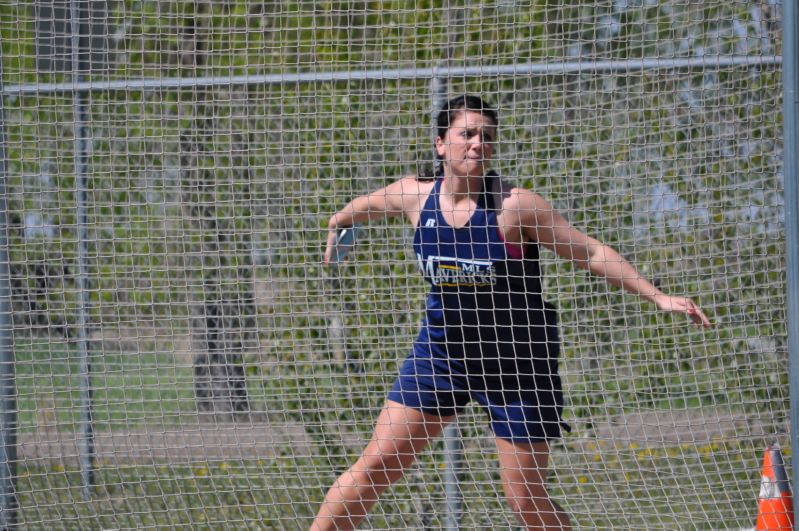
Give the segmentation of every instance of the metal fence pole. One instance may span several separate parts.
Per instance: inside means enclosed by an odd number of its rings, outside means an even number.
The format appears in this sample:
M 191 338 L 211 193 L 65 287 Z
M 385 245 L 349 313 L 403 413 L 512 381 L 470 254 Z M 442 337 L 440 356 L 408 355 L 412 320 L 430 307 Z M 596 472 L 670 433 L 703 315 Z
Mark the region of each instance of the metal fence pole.
M 76 167 L 78 226 L 78 300 L 77 324 L 81 413 L 80 418 L 80 458 L 84 495 L 86 499 L 91 498 L 91 488 L 94 484 L 94 445 L 92 411 L 91 365 L 87 325 L 88 324 L 87 309 L 89 304 L 88 259 L 88 226 L 87 207 L 88 197 L 86 124 L 85 119 L 85 105 L 86 93 L 75 93 L 76 133 Z
M 444 478 L 447 509 L 446 507 L 445 529 L 452 531 L 457 531 L 460 527 L 463 510 L 463 495 L 460 487 L 461 473 L 464 462 L 462 435 L 457 420 L 453 420 L 445 429 L 443 434 L 445 450 L 445 463 Z
M 11 292 L 10 279 L 10 265 L 7 234 L 8 228 L 7 182 L 8 175 L 7 165 L 5 120 L 3 86 L 2 47 L 0 47 L 0 529 L 14 528 L 19 520 L 17 514 L 19 505 L 16 493 L 17 461 L 17 431 L 18 425 L 16 395 L 15 358 L 13 349 Z
M 94 444 L 92 414 L 91 365 L 87 326 L 88 321 L 87 310 L 89 303 L 88 260 L 88 218 L 87 214 L 88 192 L 88 176 L 87 103 L 89 92 L 76 89 L 73 93 L 74 133 L 74 153 L 78 242 L 78 262 L 77 266 L 78 300 L 77 322 L 81 413 L 79 423 L 80 429 L 79 456 L 84 499 L 89 499 L 94 482 Z M 72 79 L 79 84 L 83 81 L 83 73 L 87 68 L 85 57 L 86 51 L 81 48 L 83 37 L 83 29 L 88 24 L 82 24 L 80 18 L 80 10 L 75 1 L 71 0 L 70 5 L 71 35 Z
M 799 11 L 796 0 L 785 0 L 783 4 L 783 102 L 784 106 L 783 141 L 783 166 L 785 205 L 787 280 L 787 323 L 790 393 L 791 443 L 793 460 L 792 477 L 794 486 L 799 485 L 799 468 L 796 464 L 795 456 L 799 456 L 799 438 L 797 434 L 799 423 L 799 211 L 799 177 L 797 173 L 797 116 L 799 109 L 799 74 L 797 48 L 797 33 L 799 33 Z M 793 496 L 794 514 L 799 514 L 799 497 Z M 794 527 L 799 531 L 799 520 Z
M 445 428 L 443 433 L 445 466 L 444 471 L 444 478 L 446 503 L 445 530 L 459 530 L 463 507 L 462 494 L 459 483 L 464 459 L 461 433 L 456 419 Z M 448 92 L 447 79 L 442 76 L 434 75 L 431 79 L 431 90 L 433 131 L 432 136 L 435 140 L 436 134 L 435 124 L 438 112 L 446 101 Z M 434 174 L 437 169 L 438 162 L 434 151 Z

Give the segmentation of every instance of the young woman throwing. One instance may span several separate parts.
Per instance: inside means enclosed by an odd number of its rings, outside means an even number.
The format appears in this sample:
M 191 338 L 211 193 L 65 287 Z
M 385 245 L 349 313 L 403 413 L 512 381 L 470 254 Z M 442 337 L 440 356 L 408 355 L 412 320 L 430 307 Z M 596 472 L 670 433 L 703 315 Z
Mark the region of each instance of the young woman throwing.
M 404 471 L 469 401 L 477 401 L 488 414 L 495 437 L 504 492 L 516 516 L 527 529 L 571 530 L 568 516 L 546 493 L 550 441 L 561 436 L 563 399 L 558 368 L 559 342 L 556 312 L 542 299 L 539 246 L 545 247 L 612 284 L 649 301 L 663 311 L 684 313 L 697 325 L 709 327 L 711 322 L 690 298 L 665 295 L 614 250 L 574 228 L 537 193 L 503 183 L 489 167 L 497 137 L 498 115 L 477 96 L 462 96 L 448 101 L 438 114 L 435 148 L 443 169 L 433 181 L 406 176 L 378 191 L 356 198 L 329 219 L 326 261 L 338 229 L 383 218 L 402 216 L 416 229 L 413 244 L 420 270 L 431 287 L 420 332 L 376 422 L 373 435 L 357 461 L 330 488 L 311 528 L 316 531 L 355 528 L 386 488 L 402 477 Z

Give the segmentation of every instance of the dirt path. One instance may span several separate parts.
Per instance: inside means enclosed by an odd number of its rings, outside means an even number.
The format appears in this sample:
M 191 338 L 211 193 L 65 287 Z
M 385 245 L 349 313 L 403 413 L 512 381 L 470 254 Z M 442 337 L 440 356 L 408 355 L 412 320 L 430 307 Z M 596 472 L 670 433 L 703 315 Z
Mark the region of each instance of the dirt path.
M 95 455 L 100 463 L 185 463 L 201 461 L 262 459 L 280 455 L 300 459 L 312 457 L 314 443 L 300 423 L 221 423 L 188 421 L 169 425 L 152 425 L 134 429 L 95 433 Z M 787 440 L 788 430 L 775 432 L 762 418 L 719 408 L 668 410 L 635 413 L 594 421 L 592 430 L 573 434 L 566 440 L 567 444 L 580 446 L 597 440 L 609 442 L 618 447 L 663 447 L 687 444 L 702 445 L 721 440 L 761 440 L 765 443 Z M 58 462 L 66 465 L 77 463 L 79 441 L 76 433 L 53 430 L 42 430 L 19 435 L 18 454 L 20 462 Z M 355 452 L 365 443 L 366 432 L 359 435 L 341 431 L 341 444 Z M 329 433 L 337 433 L 332 426 Z
M 299 459 L 310 455 L 312 445 L 303 427 L 298 424 L 216 424 L 202 424 L 163 426 L 151 426 L 132 430 L 98 433 L 94 436 L 95 454 L 99 462 L 140 463 L 165 462 L 174 463 L 204 460 L 241 460 L 268 458 L 277 455 L 291 455 Z M 78 435 L 71 432 L 49 431 L 33 432 L 19 436 L 18 455 L 20 461 L 73 463 L 78 461 Z

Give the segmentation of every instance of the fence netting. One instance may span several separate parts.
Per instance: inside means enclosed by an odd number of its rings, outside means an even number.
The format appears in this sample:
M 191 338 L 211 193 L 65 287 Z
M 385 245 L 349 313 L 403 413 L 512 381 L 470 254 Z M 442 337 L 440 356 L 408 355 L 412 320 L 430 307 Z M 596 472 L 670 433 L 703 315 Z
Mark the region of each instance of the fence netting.
M 541 193 L 577 228 L 614 247 L 663 292 L 692 296 L 715 323 L 713 329 L 694 328 L 684 316 L 668 314 L 543 250 L 543 293 L 559 312 L 565 420 L 573 430 L 552 443 L 549 491 L 581 529 L 723 529 L 753 525 L 763 449 L 772 442 L 789 448 L 782 152 L 780 3 L 775 0 L 685 2 L 669 0 L 546 2 L 536 0 L 456 1 L 40 1 L 0 3 L 2 176 L 5 180 L 18 443 L 16 469 L 17 520 L 27 528 L 308 527 L 331 482 L 357 459 L 421 324 L 427 291 L 411 247 L 415 229 L 396 218 L 369 223 L 348 262 L 336 267 L 323 264 L 328 218 L 354 197 L 384 187 L 401 176 L 433 172 L 435 86 L 443 86 L 447 95 L 480 94 L 498 110 L 499 124 L 493 167 L 507 182 Z M 458 464 L 462 529 L 506 528 L 518 525 L 503 496 L 493 438 L 483 409 L 472 402 L 457 419 L 464 451 Z M 437 439 L 367 516 L 367 528 L 431 529 L 445 526 L 447 452 Z

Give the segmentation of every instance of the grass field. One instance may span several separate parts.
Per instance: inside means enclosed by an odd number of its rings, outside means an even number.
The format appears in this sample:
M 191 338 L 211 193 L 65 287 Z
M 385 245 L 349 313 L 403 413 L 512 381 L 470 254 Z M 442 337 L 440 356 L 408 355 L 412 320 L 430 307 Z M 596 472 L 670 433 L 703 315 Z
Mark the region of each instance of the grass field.
M 319 423 L 319 416 L 292 415 L 289 397 L 280 397 L 255 377 L 251 392 L 255 407 L 264 407 L 265 418 L 236 425 L 198 422 L 193 402 L 191 365 L 177 363 L 169 354 L 106 354 L 93 365 L 95 431 L 99 442 L 113 436 L 124 440 L 117 443 L 138 445 L 140 452 L 132 457 L 99 451 L 93 496 L 85 501 L 74 452 L 59 458 L 29 458 L 18 465 L 19 520 L 27 529 L 111 529 L 157 527 L 295 529 L 306 527 L 329 483 L 356 457 L 376 411 L 361 406 L 352 411 L 359 416 Z M 649 438 L 595 429 L 590 433 L 576 431 L 553 448 L 552 493 L 571 514 L 578 529 L 738 529 L 753 525 L 763 451 L 762 438 L 744 433 L 728 438 L 707 432 L 686 432 L 680 439 L 646 443 Z M 16 360 L 20 435 L 23 442 L 44 431 L 50 440 L 75 442 L 79 403 L 77 361 L 72 351 L 20 351 Z M 464 500 L 463 529 L 512 528 L 513 519 L 500 497 L 495 454 L 481 413 L 470 408 L 460 422 L 464 430 L 466 461 L 461 484 Z M 400 485 L 393 488 L 370 516 L 367 528 L 441 528 L 445 515 L 442 444 L 437 441 Z M 209 433 L 216 433 L 213 452 L 209 445 L 168 442 L 156 438 L 167 432 L 182 432 L 187 440 L 200 440 Z M 279 428 L 290 430 L 262 446 L 246 432 L 268 433 Z
M 194 463 L 100 464 L 96 477 L 97 487 L 91 500 L 83 500 L 78 471 L 54 465 L 25 464 L 21 469 L 18 488 L 21 510 L 20 517 L 26 528 L 102 529 L 158 527 L 229 528 L 294 529 L 306 526 L 334 473 L 326 459 L 286 455 L 251 461 L 208 461 L 198 458 Z M 754 522 L 759 475 L 757 460 L 749 449 L 718 444 L 705 448 L 620 449 L 608 452 L 577 453 L 571 449 L 556 453 L 552 492 L 572 514 L 578 529 L 738 529 Z M 440 458 L 437 462 L 432 452 L 388 495 L 369 518 L 369 528 L 437 528 L 443 525 L 444 503 Z M 461 486 L 464 498 L 463 528 L 507 528 L 513 522 L 500 497 L 490 455 L 468 453 L 468 467 Z

